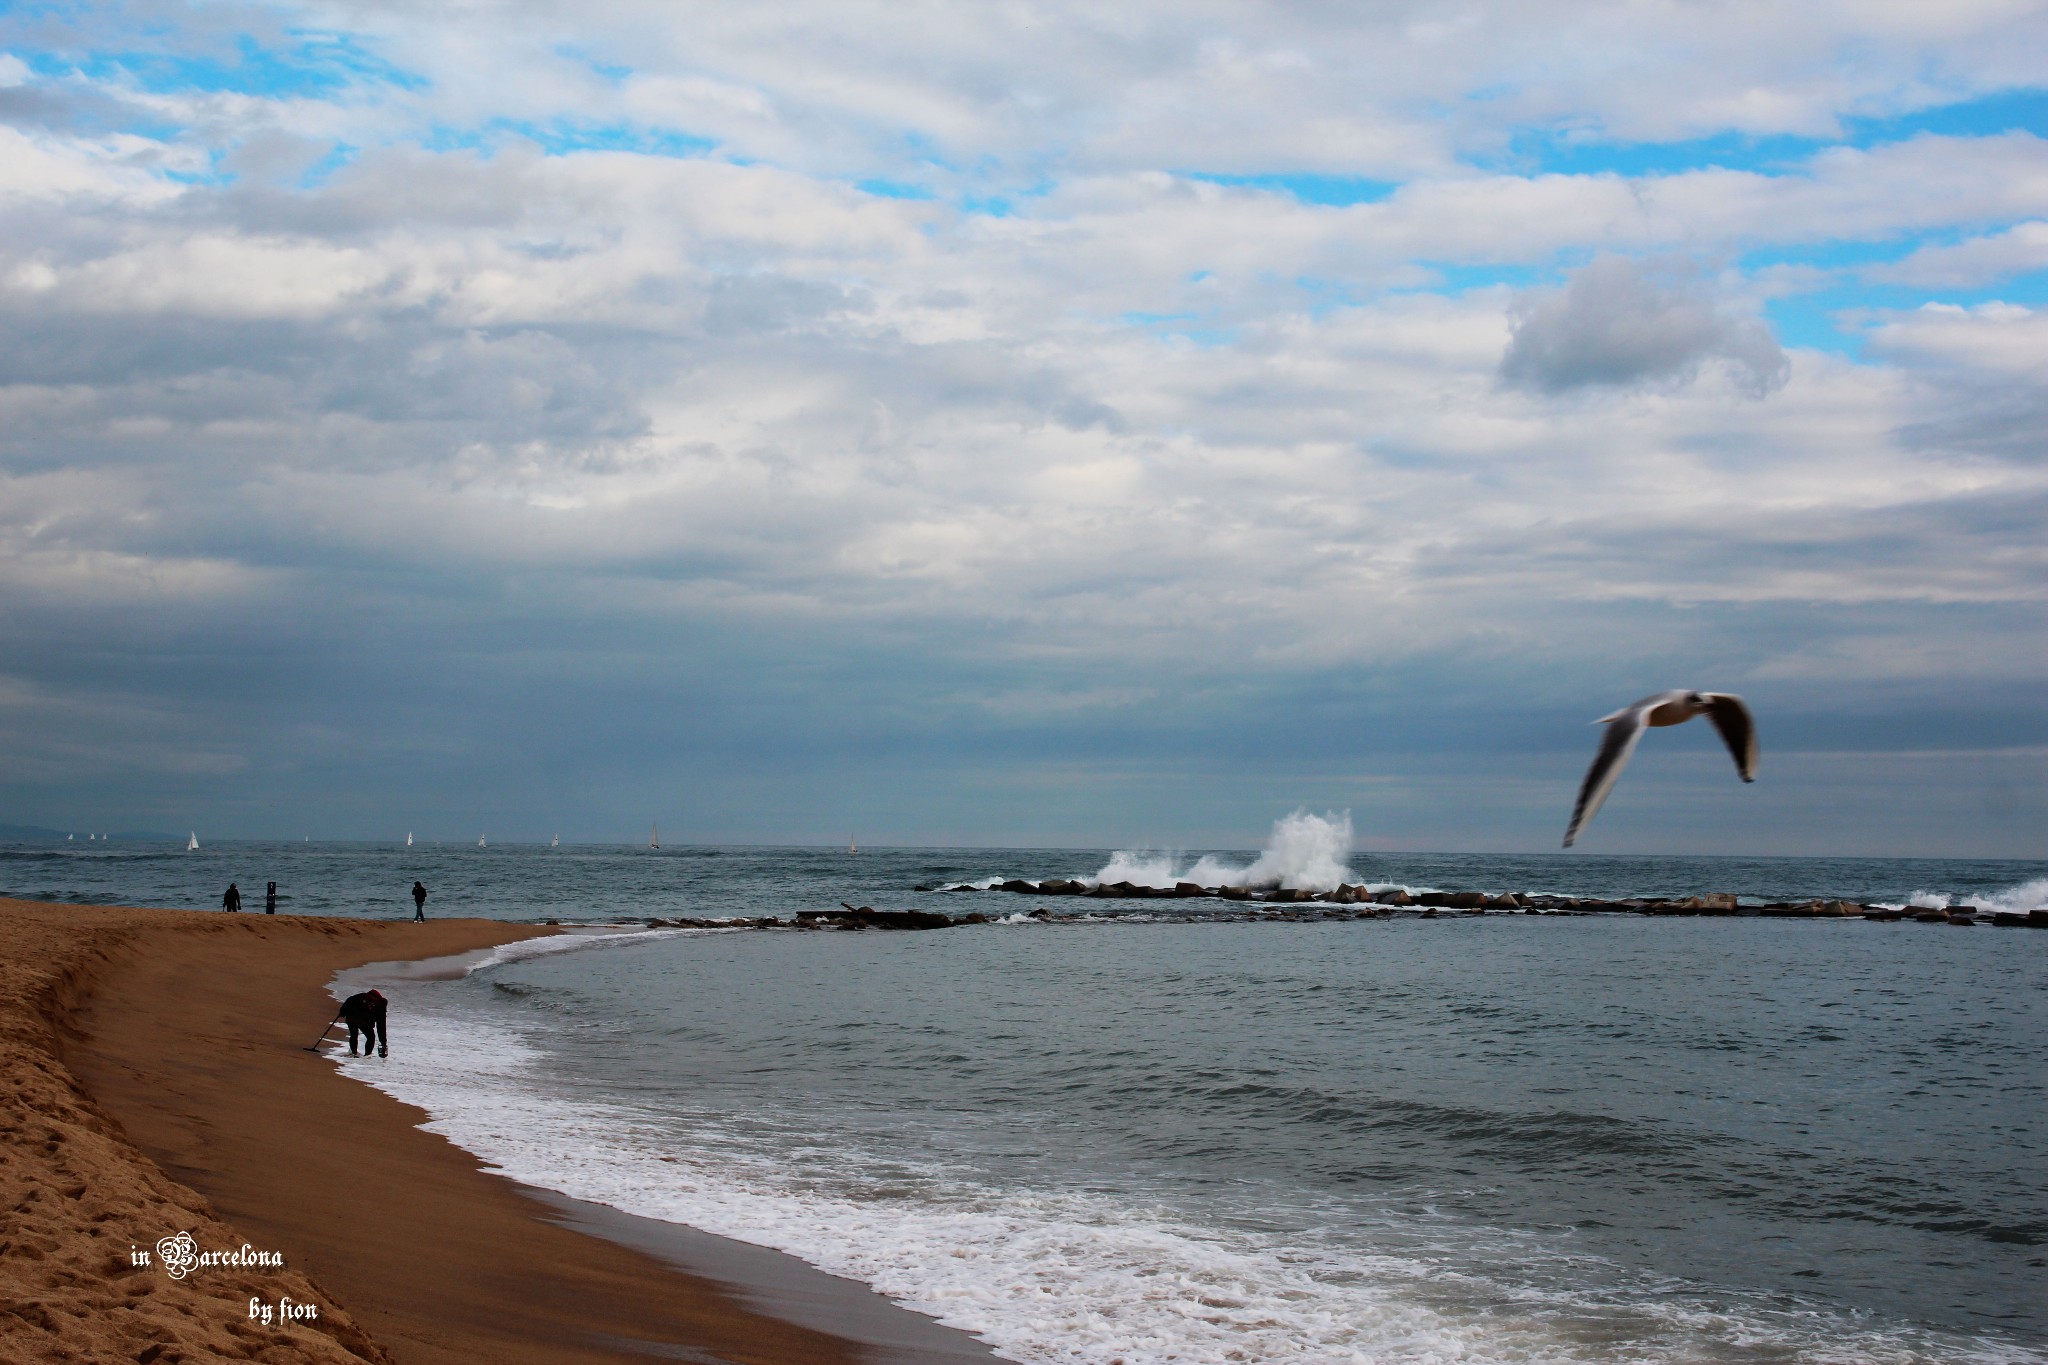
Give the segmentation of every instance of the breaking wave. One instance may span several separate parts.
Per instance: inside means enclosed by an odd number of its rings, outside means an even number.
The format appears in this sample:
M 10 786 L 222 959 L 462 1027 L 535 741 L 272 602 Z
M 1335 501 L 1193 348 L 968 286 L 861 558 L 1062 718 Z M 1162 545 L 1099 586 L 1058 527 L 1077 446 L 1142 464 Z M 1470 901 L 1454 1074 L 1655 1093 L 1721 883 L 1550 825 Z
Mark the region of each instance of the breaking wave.
M 1204 855 L 1183 867 L 1183 856 L 1146 851 L 1119 850 L 1091 880 L 1097 884 L 1126 883 L 1167 889 L 1184 880 L 1208 887 L 1281 888 L 1327 892 L 1353 879 L 1347 860 L 1354 840 L 1350 812 L 1316 815 L 1302 808 L 1276 821 L 1260 855 L 1248 865 L 1239 866 L 1215 855 Z
M 1923 890 L 1916 890 L 1902 908 L 1944 909 L 1955 904 L 1971 904 L 1984 911 L 2024 913 L 2038 908 L 2048 908 L 2048 878 L 2035 878 L 1999 892 L 1969 894 L 1959 898 L 1948 893 Z

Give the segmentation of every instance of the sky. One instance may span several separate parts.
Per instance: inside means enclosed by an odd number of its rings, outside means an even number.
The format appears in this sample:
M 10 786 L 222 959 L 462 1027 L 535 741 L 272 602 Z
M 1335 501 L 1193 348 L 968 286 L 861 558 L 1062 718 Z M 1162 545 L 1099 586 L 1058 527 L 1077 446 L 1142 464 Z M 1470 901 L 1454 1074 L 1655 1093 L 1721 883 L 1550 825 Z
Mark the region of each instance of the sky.
M 1764 759 L 1746 787 L 1704 723 L 1651 733 L 1578 852 L 2048 857 L 2048 4 L 2010 0 L 1627 3 L 659 3 L 0 3 L 0 821 L 224 837 L 631 839 L 659 820 L 665 841 L 1251 848 L 1291 809 L 1350 810 L 1361 849 L 1555 849 L 1604 713 L 1668 686 L 1739 692 L 1756 712 Z

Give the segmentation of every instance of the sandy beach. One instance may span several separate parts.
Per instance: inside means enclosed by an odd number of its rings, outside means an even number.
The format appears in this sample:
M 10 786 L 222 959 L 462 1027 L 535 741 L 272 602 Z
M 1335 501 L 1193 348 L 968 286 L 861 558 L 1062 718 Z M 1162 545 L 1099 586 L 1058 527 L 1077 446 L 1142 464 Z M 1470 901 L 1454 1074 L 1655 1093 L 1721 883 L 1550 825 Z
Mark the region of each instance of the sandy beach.
M 179 1361 L 601 1362 L 663 1358 L 710 1362 L 853 1362 L 874 1357 L 856 1343 L 766 1314 L 725 1285 L 682 1273 L 655 1256 L 560 1225 L 562 1210 L 483 1170 L 467 1153 L 416 1127 L 424 1114 L 344 1077 L 305 1050 L 333 1009 L 325 988 L 337 971 L 372 962 L 460 953 L 546 932 L 483 919 L 408 923 L 0 902 L 0 1069 L 11 1096 L 0 1137 L 0 1198 L 11 1212 L 0 1250 L 0 1355 L 9 1359 Z M 177 1279 L 154 1248 L 183 1232 L 202 1262 Z M 393 1049 L 407 1046 L 402 1018 L 393 1022 Z

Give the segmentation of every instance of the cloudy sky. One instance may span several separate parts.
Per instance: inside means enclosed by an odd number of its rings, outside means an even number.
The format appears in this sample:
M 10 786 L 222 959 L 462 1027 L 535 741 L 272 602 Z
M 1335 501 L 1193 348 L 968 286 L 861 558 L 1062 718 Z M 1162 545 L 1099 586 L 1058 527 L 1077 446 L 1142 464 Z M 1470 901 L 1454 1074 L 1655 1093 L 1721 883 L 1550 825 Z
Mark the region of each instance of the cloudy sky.
M 248 835 L 625 838 L 648 824 L 681 841 L 1248 846 L 1295 806 L 1351 810 L 1363 848 L 1553 849 L 1605 711 L 1664 686 L 1740 691 L 1761 719 L 1761 779 L 1744 788 L 1704 724 L 1652 734 L 1580 850 L 2048 856 L 2048 5 L 2020 0 L 1579 3 L 781 3 L 153 4 L 0 7 L 0 821 Z

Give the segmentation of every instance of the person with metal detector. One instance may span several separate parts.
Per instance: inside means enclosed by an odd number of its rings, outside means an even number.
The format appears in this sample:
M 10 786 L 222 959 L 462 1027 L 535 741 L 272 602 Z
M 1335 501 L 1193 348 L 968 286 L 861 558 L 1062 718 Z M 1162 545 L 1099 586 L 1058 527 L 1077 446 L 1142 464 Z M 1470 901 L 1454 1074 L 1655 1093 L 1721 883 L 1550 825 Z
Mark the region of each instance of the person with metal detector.
M 362 1056 L 369 1056 L 373 1042 L 380 1057 L 388 1057 L 388 1040 L 386 1032 L 387 1002 L 379 991 L 374 989 L 348 997 L 342 1004 L 339 1019 L 347 1025 L 349 1033 L 349 1055 L 356 1057 L 358 1033 L 362 1035 Z

